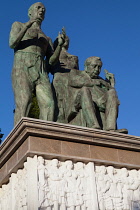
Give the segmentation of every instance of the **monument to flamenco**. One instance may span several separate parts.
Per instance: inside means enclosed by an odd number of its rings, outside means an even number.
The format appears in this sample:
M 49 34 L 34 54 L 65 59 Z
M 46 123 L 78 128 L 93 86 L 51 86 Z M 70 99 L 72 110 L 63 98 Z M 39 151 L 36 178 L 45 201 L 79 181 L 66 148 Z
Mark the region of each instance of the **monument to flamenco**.
M 99 76 L 102 68 L 102 62 L 101 58 L 93 55 L 85 60 L 84 71 L 79 70 L 78 57 L 68 53 L 69 43 L 69 38 L 66 33 L 64 27 L 53 43 L 49 37 L 45 35 L 41 29 L 41 24 L 45 16 L 45 8 L 43 4 L 39 2 L 32 5 L 28 11 L 29 21 L 24 23 L 18 22 L 14 22 L 11 28 L 9 43 L 10 47 L 14 50 L 14 61 L 12 73 L 12 83 L 15 100 L 14 128 L 2 144 L 1 147 L 1 156 L 0 163 L 1 167 L 0 184 L 0 210 L 140 210 L 140 137 L 128 135 L 127 129 L 118 129 L 117 125 L 117 121 L 119 101 L 115 88 L 115 80 L 114 75 L 105 69 L 105 80 Z M 48 76 L 49 71 L 55 77 L 51 85 Z

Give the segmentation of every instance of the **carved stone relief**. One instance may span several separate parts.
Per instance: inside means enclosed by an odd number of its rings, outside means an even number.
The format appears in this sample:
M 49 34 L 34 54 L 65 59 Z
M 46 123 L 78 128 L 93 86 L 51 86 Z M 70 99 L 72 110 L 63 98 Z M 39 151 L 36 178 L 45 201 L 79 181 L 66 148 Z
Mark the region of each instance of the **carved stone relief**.
M 17 173 L 12 173 L 10 179 L 9 178 L 9 183 L 2 186 L 2 188 L 0 188 L 0 210 L 27 210 L 27 175 L 26 164 L 27 164 L 25 161 L 24 166 L 24 168 L 17 171 Z
M 74 163 L 70 160 L 64 161 L 66 162 L 61 162 L 57 159 L 48 160 L 44 160 L 42 157 L 38 157 L 38 184 L 39 198 L 40 210 L 46 209 L 53 210 L 51 209 L 58 210 L 68 210 L 66 209 L 75 210 L 88 210 L 93 209 L 94 205 L 96 207 L 94 209 L 98 209 L 96 204 L 97 202 L 96 195 L 96 191 L 91 188 L 95 188 L 95 183 L 92 187 L 90 180 L 95 178 L 93 175 L 94 173 L 91 174 L 91 168 L 93 169 L 93 163 L 84 164 L 83 162 Z
M 6 185 L 3 185 L 1 189 L 0 190 L 0 210 L 7 209 L 5 210 L 10 210 L 11 208 L 10 204 L 11 202 L 11 194 L 10 187 L 10 183 Z
M 110 166 L 106 167 L 102 165 L 103 166 L 96 166 L 96 181 L 98 198 L 99 208 L 101 210 L 140 210 L 140 170 L 134 170 L 136 169 L 131 170 L 127 170 L 126 168 L 117 169 L 112 166 Z
M 12 173 L 8 183 L 3 185 L 0 189 L 0 210 L 28 210 L 32 209 L 41 210 L 140 210 L 140 170 L 133 169 L 129 170 L 126 168 L 116 168 L 112 166 L 105 166 L 103 165 L 94 167 L 94 163 L 90 162 L 86 164 L 82 162 L 78 162 L 74 163 L 72 160 L 60 161 L 58 159 L 46 160 L 41 156 L 32 158 L 28 157 L 23 169 L 19 169 L 16 173 Z

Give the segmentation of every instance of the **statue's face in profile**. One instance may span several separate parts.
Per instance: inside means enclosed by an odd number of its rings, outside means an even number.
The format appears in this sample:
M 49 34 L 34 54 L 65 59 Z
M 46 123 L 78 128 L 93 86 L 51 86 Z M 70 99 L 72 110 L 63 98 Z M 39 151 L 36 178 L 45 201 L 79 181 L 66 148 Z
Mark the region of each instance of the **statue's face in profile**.
M 92 60 L 91 62 L 87 64 L 86 68 L 86 72 L 88 73 L 91 78 L 97 78 L 101 71 L 101 69 L 102 65 L 100 61 L 96 60 L 98 61 L 95 60 Z
M 42 22 L 44 20 L 45 14 L 45 8 L 43 4 L 39 2 L 34 4 L 33 4 L 31 8 L 30 17 L 30 19 L 33 19 L 38 20 Z

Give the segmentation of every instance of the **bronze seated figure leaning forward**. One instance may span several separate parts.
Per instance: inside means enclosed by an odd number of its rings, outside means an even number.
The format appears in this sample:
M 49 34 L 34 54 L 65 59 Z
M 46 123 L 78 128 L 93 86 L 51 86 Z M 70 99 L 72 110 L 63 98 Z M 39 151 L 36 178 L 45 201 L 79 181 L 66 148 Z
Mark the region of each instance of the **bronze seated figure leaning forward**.
M 69 66 L 70 71 L 65 73 L 56 73 L 53 83 L 57 98 L 58 110 L 57 121 L 81 126 L 110 131 L 114 131 L 124 133 L 128 133 L 127 129 L 117 129 L 117 122 L 119 101 L 117 95 L 116 91 L 114 87 L 115 83 L 114 75 L 105 70 L 106 76 L 106 80 L 102 79 L 99 75 L 102 67 L 102 62 L 100 58 L 93 56 L 86 59 L 85 64 L 85 71 L 80 71 Z M 61 94 L 58 94 L 60 90 Z M 59 99 L 59 95 L 61 96 Z

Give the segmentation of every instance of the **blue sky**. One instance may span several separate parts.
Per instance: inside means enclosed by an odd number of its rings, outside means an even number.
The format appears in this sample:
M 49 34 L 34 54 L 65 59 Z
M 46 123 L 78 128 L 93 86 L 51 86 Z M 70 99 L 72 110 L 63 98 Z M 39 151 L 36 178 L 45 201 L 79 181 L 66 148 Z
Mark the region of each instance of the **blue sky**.
M 45 6 L 47 10 L 45 19 L 42 26 L 42 30 L 54 41 L 58 33 L 63 26 L 66 28 L 67 34 L 70 38 L 70 44 L 69 53 L 79 56 L 80 69 L 83 70 L 85 59 L 91 56 L 98 56 L 102 58 L 103 64 L 101 76 L 104 77 L 103 69 L 105 69 L 115 74 L 116 82 L 116 87 L 121 104 L 119 108 L 118 128 L 127 128 L 130 135 L 140 136 L 140 1 L 138 0 L 60 0 L 42 0 L 42 2 Z M 13 62 L 13 50 L 9 48 L 8 44 L 9 34 L 11 26 L 14 21 L 26 22 L 28 21 L 27 10 L 31 4 L 35 3 L 35 1 L 29 0 L 20 0 L 8 1 L 2 1 L 1 36 L 1 57 L 0 61 L 1 73 L 0 91 L 1 89 L 0 116 L 0 127 L 4 136 L 4 140 L 13 128 L 13 119 L 14 99 L 11 82 L 11 74 Z

